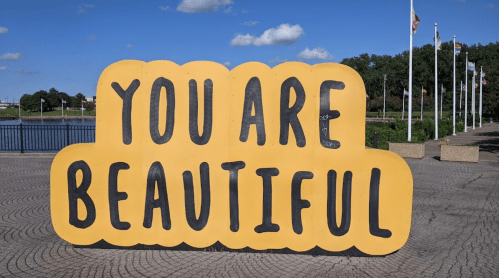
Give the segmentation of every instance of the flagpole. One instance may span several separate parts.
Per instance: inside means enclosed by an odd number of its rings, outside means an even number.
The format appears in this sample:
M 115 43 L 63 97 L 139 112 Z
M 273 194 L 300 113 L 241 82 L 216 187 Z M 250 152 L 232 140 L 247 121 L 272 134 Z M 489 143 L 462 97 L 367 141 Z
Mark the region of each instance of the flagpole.
M 43 115 L 43 109 L 42 105 L 43 103 L 43 99 L 41 99 L 41 118 Z
M 462 81 L 461 79 L 460 94 L 460 105 L 459 118 L 461 118 L 462 101 Z
M 413 52 L 412 47 L 413 41 L 412 43 L 413 30 L 412 32 L 413 26 L 412 18 L 413 8 L 413 0 L 411 0 L 410 13 L 410 47 L 409 68 L 409 94 L 408 99 L 409 97 L 408 104 L 408 142 L 411 142 L 411 140 L 412 134 L 411 136 L 412 128 L 412 56 Z
M 480 86 L 480 90 L 479 105 L 479 114 L 480 124 L 479 126 L 481 129 L 482 125 L 482 93 L 483 75 L 483 66 L 481 66 Z
M 402 120 L 404 120 L 404 114 L 405 110 L 404 112 L 405 106 L 405 89 L 404 87 L 403 98 L 403 105 L 402 109 L 403 107 L 402 112 Z
M 475 70 L 473 71 L 472 86 L 472 104 L 473 122 L 473 131 L 475 128 Z
M 421 104 L 421 121 L 423 121 L 423 96 L 424 94 L 423 87 L 422 85 L 422 89 Z
M 386 96 L 386 73 L 384 76 L 384 98 L 383 113 L 383 119 L 385 119 L 385 112 Z
M 435 91 L 434 95 L 435 99 L 435 140 L 438 140 L 438 82 L 437 63 L 437 23 L 435 23 Z
M 456 59 L 456 49 L 455 40 L 456 36 L 454 34 L 454 53 L 453 57 L 454 62 L 453 67 L 453 133 L 454 137 L 456 135 L 455 131 L 456 119 L 456 115 L 455 110 L 456 102 L 455 95 L 456 97 L 455 83 L 455 79 L 456 71 L 455 67 Z
M 65 100 L 61 100 L 62 107 L 61 112 L 61 118 L 63 116 L 64 106 L 63 107 L 64 101 Z
M 465 120 L 464 118 L 465 123 L 465 127 L 464 132 L 467 132 L 467 97 L 468 86 L 467 85 L 468 81 L 467 77 L 468 65 L 468 52 L 466 52 L 466 63 L 465 68 L 466 72 L 465 77 L 465 112 Z
M 443 105 L 443 82 L 441 85 L 441 96 L 440 101 L 441 99 L 440 112 L 440 119 L 442 119 L 443 115 L 442 107 Z

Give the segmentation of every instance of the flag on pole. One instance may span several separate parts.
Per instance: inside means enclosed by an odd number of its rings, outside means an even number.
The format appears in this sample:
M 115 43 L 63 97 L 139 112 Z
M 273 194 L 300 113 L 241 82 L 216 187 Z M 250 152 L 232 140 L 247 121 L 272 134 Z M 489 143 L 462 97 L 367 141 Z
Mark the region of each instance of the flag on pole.
M 478 83 L 475 83 L 475 88 L 478 88 Z
M 455 46 L 455 55 L 459 55 L 461 50 L 462 46 L 460 43 L 456 43 Z
M 442 87 L 442 92 L 445 93 L 446 93 L 446 88 Z
M 64 100 L 62 100 L 63 105 L 65 103 L 67 102 Z
M 485 78 L 485 73 L 482 73 L 482 82 L 485 86 L 487 84 L 485 79 L 484 76 Z
M 475 64 L 472 62 L 468 62 L 467 69 L 471 71 L 474 71 L 475 69 Z
M 426 94 L 427 92 L 427 90 L 425 89 L 423 89 L 423 93 Z
M 419 18 L 416 14 L 414 9 L 412 6 L 412 29 L 414 34 L 416 34 L 416 32 L 418 28 L 418 24 L 420 23 L 420 19 Z
M 406 91 L 404 87 L 404 96 L 409 96 L 409 94 L 407 90 Z
M 43 99 L 41 99 L 41 102 L 44 103 L 46 101 Z
M 437 30 L 437 37 L 435 42 L 435 37 L 434 40 L 438 50 L 442 50 L 442 46 L 441 39 L 439 35 L 439 33 Z

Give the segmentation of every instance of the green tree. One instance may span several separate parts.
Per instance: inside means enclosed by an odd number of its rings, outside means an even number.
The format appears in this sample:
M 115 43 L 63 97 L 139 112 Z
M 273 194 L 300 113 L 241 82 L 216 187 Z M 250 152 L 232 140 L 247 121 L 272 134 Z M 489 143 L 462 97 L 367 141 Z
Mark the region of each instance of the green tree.
M 33 110 L 37 104 L 36 100 L 34 99 L 32 95 L 26 94 L 25 94 L 21 97 L 20 104 L 21 102 L 21 106 L 24 111 L 29 111 L 27 110 L 33 111 Z M 39 103 L 38 104 L 39 106 Z
M 42 90 L 41 90 L 33 94 L 32 98 L 33 104 L 32 102 L 32 107 L 30 110 L 35 112 L 39 112 L 40 110 L 41 105 L 39 104 L 42 104 L 43 110 L 46 111 L 49 106 L 47 99 L 48 94 L 46 91 Z M 43 99 L 46 101 L 43 103 L 41 103 L 41 99 Z
M 71 107 L 76 108 L 80 108 L 82 104 L 82 101 L 85 100 L 85 96 L 81 93 L 79 93 L 75 95 L 77 96 L 71 98 Z
M 438 102 L 440 106 L 440 92 L 442 84 L 447 90 L 443 98 L 443 110 L 452 110 L 454 65 L 453 40 L 442 44 L 443 49 L 438 51 L 437 79 L 439 80 L 435 91 L 435 49 L 433 44 L 428 44 L 421 47 L 413 47 L 413 111 L 420 108 L 421 86 L 429 92 L 424 96 L 424 110 L 434 109 L 435 94 L 438 96 Z M 387 74 L 386 89 L 387 100 L 392 96 L 400 100 L 400 105 L 396 105 L 392 98 L 387 104 L 387 109 L 394 109 L 394 111 L 401 111 L 403 90 L 408 89 L 409 67 L 409 50 L 393 56 L 388 55 L 378 56 L 365 53 L 355 57 L 343 59 L 341 63 L 350 66 L 359 73 L 363 80 L 369 98 L 373 100 L 383 96 L 383 75 Z M 483 86 L 483 116 L 492 115 L 499 118 L 499 41 L 485 46 L 479 44 L 470 46 L 463 44 L 460 55 L 456 55 L 456 108 L 459 104 L 460 81 L 466 82 L 466 52 L 468 52 L 468 61 L 475 62 L 478 73 L 482 65 L 487 84 Z M 468 71 L 468 107 L 471 107 L 471 88 L 472 72 Z M 367 100 L 366 108 L 373 110 L 376 105 L 374 101 Z M 476 88 L 476 110 L 478 114 L 479 94 L 479 88 Z M 475 79 L 479 85 L 480 79 L 479 74 Z
M 60 99 L 59 97 L 59 93 L 55 88 L 51 88 L 47 94 L 46 105 L 47 103 L 47 109 L 50 110 L 54 110 L 55 107 L 60 107 L 61 105 Z

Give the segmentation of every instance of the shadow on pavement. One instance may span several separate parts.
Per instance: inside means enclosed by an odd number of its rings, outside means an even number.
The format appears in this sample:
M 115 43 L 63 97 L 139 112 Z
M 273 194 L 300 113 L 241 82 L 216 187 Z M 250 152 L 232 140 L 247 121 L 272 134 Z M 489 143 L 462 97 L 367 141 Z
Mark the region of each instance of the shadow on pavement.
M 366 254 L 359 250 L 354 246 L 344 251 L 338 252 L 333 252 L 325 250 L 317 246 L 307 251 L 301 252 L 294 251 L 288 248 L 280 249 L 256 250 L 248 247 L 240 249 L 232 249 L 228 248 L 219 242 L 218 241 L 214 244 L 205 248 L 196 248 L 184 243 L 174 247 L 166 247 L 159 245 L 149 245 L 139 244 L 128 247 L 116 246 L 111 244 L 104 240 L 102 240 L 93 244 L 84 246 L 80 245 L 74 245 L 75 248 L 105 249 L 116 249 L 139 250 L 164 250 L 187 251 L 223 252 L 255 253 L 280 254 L 293 254 L 319 256 L 335 256 L 358 257 L 384 257 L 388 255 L 381 255 L 379 256 Z M 398 250 L 388 254 L 389 255 L 396 253 Z

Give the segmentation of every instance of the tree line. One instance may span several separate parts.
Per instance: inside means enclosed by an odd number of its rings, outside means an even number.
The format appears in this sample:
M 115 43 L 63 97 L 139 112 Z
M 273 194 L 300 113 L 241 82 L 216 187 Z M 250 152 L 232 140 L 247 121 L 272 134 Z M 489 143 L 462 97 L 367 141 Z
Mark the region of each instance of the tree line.
M 402 100 L 404 89 L 409 90 L 409 50 L 393 56 L 388 55 L 362 54 L 357 57 L 343 59 L 341 63 L 350 66 L 360 74 L 364 81 L 367 94 L 367 111 L 383 111 L 383 82 L 384 74 L 387 74 L 386 89 L 386 111 L 402 111 Z M 499 115 L 499 42 L 484 45 L 470 45 L 462 44 L 461 53 L 456 56 L 456 108 L 459 112 L 460 85 L 462 80 L 465 85 L 466 52 L 468 52 L 468 61 L 474 62 L 478 74 L 475 78 L 475 82 L 480 86 L 480 67 L 483 66 L 483 70 L 487 84 L 482 86 L 483 115 Z M 422 87 L 428 92 L 423 97 L 423 106 L 425 111 L 434 110 L 435 84 L 435 50 L 434 45 L 428 44 L 421 47 L 413 47 L 413 89 L 413 111 L 420 111 Z M 441 83 L 446 89 L 443 98 L 443 110 L 452 110 L 453 74 L 453 41 L 442 43 L 443 49 L 438 51 L 437 61 L 438 87 L 438 102 L 440 106 L 440 99 Z M 473 72 L 468 70 L 468 109 L 471 103 L 472 82 Z M 478 114 L 479 94 L 479 86 L 476 90 L 476 111 Z M 462 104 L 464 114 L 464 89 Z
M 95 109 L 95 104 L 92 102 L 85 102 L 85 96 L 81 93 L 79 93 L 74 96 L 70 96 L 64 92 L 60 92 L 54 88 L 51 88 L 48 92 L 44 90 L 41 90 L 31 95 L 29 94 L 24 94 L 20 100 L 21 108 L 25 111 L 40 112 L 40 108 L 43 107 L 43 111 L 51 111 L 62 106 L 62 101 L 65 101 L 64 107 L 68 107 L 77 109 L 81 107 L 83 102 L 83 107 L 87 110 L 91 110 Z M 46 101 L 41 104 L 41 99 L 45 99 L 43 100 Z

